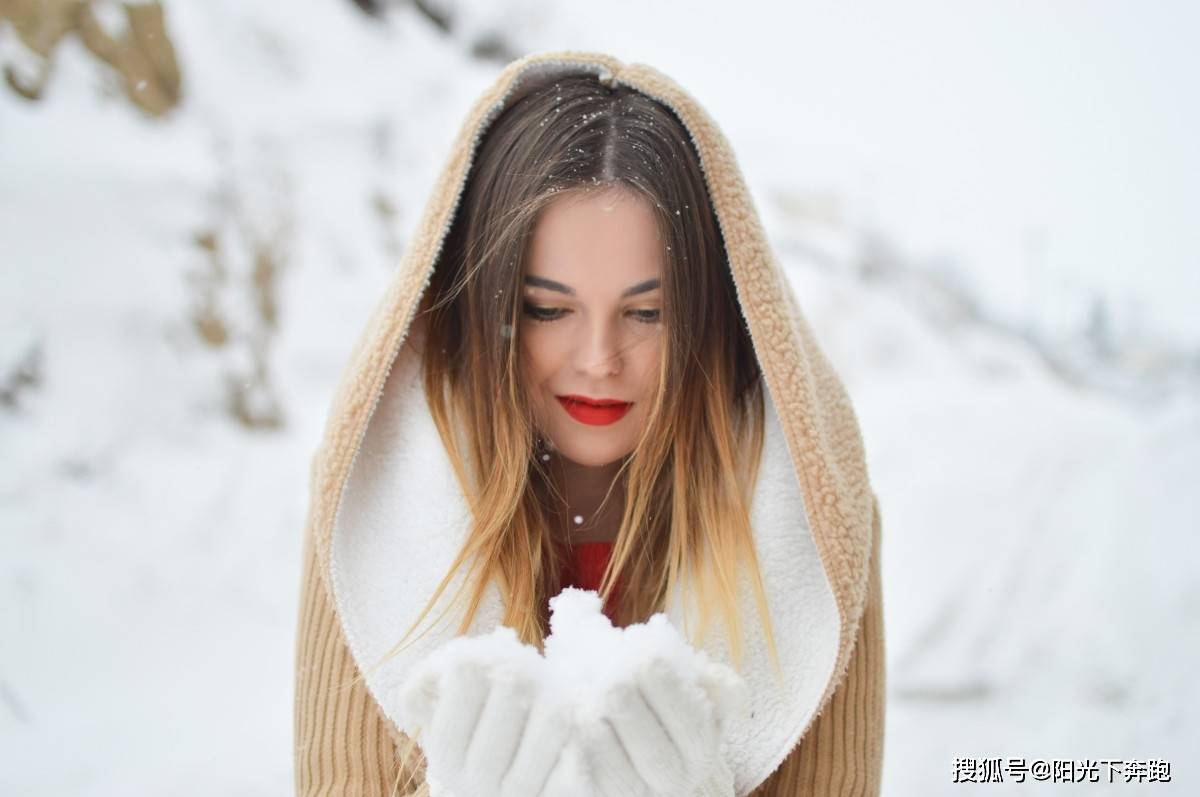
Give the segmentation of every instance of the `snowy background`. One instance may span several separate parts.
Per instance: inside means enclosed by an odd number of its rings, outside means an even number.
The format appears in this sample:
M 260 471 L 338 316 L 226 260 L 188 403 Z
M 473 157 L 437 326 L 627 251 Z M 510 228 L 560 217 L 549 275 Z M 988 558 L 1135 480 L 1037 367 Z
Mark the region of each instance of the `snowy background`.
M 778 255 L 857 406 L 883 514 L 888 676 L 885 794 L 1197 792 L 1189 751 L 1200 749 L 1200 693 L 1193 679 L 1200 643 L 1200 324 L 1194 280 L 1200 252 L 1200 110 L 1195 102 L 1200 12 L 1186 2 L 929 3 L 777 4 L 756 0 L 702 10 L 692 3 L 399 2 L 371 16 L 347 0 L 169 0 L 164 23 L 182 78 L 181 101 L 162 117 L 141 110 L 117 71 L 69 33 L 43 58 L 5 15 L 40 5 L 4 0 L 0 19 L 0 274 L 0 795 L 283 795 L 292 792 L 292 671 L 307 470 L 341 366 L 396 263 L 465 112 L 509 57 L 543 49 L 592 48 L 659 67 L 700 99 L 732 141 Z M 1171 783 L 970 785 L 951 782 L 955 758 L 1170 760 Z M 94 15 L 115 42 L 129 34 L 122 5 L 95 1 Z M 44 82 L 35 101 L 10 88 L 31 76 Z

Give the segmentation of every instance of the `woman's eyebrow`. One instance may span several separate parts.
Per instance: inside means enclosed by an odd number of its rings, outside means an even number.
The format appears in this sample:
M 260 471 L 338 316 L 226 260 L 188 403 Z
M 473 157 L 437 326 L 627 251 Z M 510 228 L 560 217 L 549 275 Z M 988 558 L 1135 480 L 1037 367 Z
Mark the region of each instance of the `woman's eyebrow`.
M 575 295 L 575 289 L 556 281 L 531 275 L 527 275 L 524 280 L 527 284 L 552 290 L 569 295 Z M 638 294 L 659 288 L 661 284 L 660 279 L 654 278 L 633 286 L 622 293 L 622 298 Z

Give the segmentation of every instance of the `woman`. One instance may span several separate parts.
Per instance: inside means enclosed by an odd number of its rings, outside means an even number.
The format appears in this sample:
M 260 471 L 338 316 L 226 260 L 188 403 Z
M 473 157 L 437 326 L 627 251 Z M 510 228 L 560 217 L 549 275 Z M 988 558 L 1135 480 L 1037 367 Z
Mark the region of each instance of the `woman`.
M 658 71 L 595 53 L 560 52 L 529 56 L 510 64 L 470 112 L 401 267 L 351 357 L 313 465 L 297 658 L 296 775 L 300 794 L 424 794 L 421 757 L 398 729 L 406 723 L 386 696 L 428 655 L 452 637 L 509 625 L 522 641 L 539 646 L 546 633 L 548 600 L 566 584 L 598 589 L 613 620 L 624 626 L 664 611 L 697 648 L 736 667 L 748 686 L 749 704 L 730 729 L 722 748 L 737 795 L 878 794 L 883 745 L 884 655 L 879 562 L 880 520 L 852 407 L 775 264 L 728 144 L 697 102 Z

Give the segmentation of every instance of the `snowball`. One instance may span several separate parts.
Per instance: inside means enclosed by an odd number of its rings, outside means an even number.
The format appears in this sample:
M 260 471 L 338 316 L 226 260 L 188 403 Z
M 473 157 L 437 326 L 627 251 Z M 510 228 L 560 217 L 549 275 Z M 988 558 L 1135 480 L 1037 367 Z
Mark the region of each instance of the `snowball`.
M 706 653 L 691 646 L 663 613 L 654 614 L 648 621 L 621 628 L 614 626 L 602 610 L 602 601 L 597 592 L 568 587 L 551 600 L 550 634 L 544 642 L 545 659 L 548 664 L 546 688 L 559 700 L 572 702 L 576 718 L 583 722 L 601 715 L 606 698 L 614 688 L 633 682 L 642 668 L 650 666 L 666 666 L 701 699 L 710 700 L 718 722 L 723 725 L 738 711 L 745 699 L 745 686 L 740 677 L 727 666 L 711 661 Z

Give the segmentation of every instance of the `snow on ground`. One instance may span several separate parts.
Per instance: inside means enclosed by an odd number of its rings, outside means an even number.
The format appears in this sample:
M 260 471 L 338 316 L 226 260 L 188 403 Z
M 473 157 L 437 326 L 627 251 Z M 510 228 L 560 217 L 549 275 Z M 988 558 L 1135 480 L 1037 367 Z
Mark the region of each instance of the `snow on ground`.
M 0 375 L 27 364 L 14 406 L 0 406 L 0 633 L 7 642 L 0 657 L 0 794 L 90 795 L 157 793 L 275 795 L 291 792 L 293 646 L 307 470 L 339 370 L 397 259 L 465 110 L 497 71 L 405 10 L 373 23 L 345 3 L 280 4 L 213 0 L 167 5 L 184 74 L 187 102 L 170 120 L 150 123 L 103 89 L 103 75 L 75 42 L 62 45 L 46 100 L 33 106 L 0 91 Z M 763 160 L 740 150 L 768 229 L 809 318 L 854 396 L 883 513 L 889 697 L 884 794 L 951 794 L 954 757 L 1167 758 L 1174 764 L 1174 783 L 1143 787 L 1176 794 L 1196 789 L 1183 752 L 1198 748 L 1198 692 L 1187 680 L 1200 647 L 1196 472 L 1200 469 L 1200 404 L 1194 389 L 1159 403 L 1134 403 L 1063 381 L 1023 341 L 951 312 L 936 313 L 894 272 L 861 274 L 859 228 L 830 218 L 802 224 L 775 192 L 812 188 L 777 184 Z M 516 47 L 541 47 L 572 30 L 566 19 L 519 6 Z M 277 326 L 265 321 L 253 253 L 270 254 Z M 223 319 L 227 343 L 206 345 L 191 320 L 204 305 Z M 244 414 L 279 424 L 246 427 L 228 410 L 231 395 L 244 398 Z M 1085 787 L 1091 795 L 1139 788 L 1039 785 L 1038 794 Z M 700 98 L 729 96 L 728 84 L 691 85 Z
M 1200 501 L 1192 484 L 1200 462 L 1200 407 L 1192 394 L 1159 407 L 1142 407 L 1071 388 L 1052 377 L 1028 349 L 980 329 L 937 329 L 885 286 L 802 266 L 790 273 L 856 403 L 883 512 L 889 704 L 885 764 L 887 794 L 949 794 L 967 786 L 949 783 L 955 757 L 1102 759 L 1167 758 L 1179 769 L 1174 783 L 1154 787 L 1186 789 L 1188 755 L 1197 744 L 1197 691 L 1189 680 L 1200 640 L 1197 620 Z M 1087 786 L 1088 793 L 1125 793 L 1118 787 Z M 1077 787 L 1042 783 L 1037 791 Z

